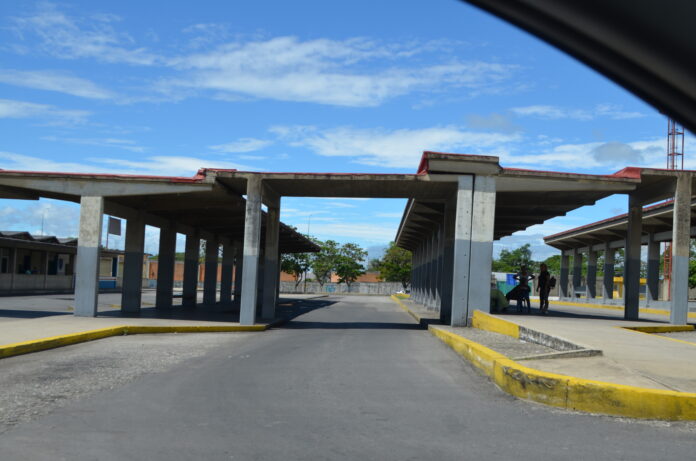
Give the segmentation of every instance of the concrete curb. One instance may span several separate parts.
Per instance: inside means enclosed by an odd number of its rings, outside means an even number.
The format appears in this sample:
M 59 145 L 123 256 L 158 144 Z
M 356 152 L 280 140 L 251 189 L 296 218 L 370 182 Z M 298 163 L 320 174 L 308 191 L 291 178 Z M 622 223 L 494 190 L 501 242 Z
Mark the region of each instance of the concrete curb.
M 545 333 L 522 326 L 510 321 L 495 317 L 478 310 L 474 312 L 472 319 L 472 327 L 480 329 L 510 336 L 524 341 L 543 345 L 559 351 L 559 357 L 566 358 L 570 356 L 568 353 L 573 352 L 578 356 L 594 356 L 603 354 L 600 350 L 590 348 L 586 346 L 575 343 L 563 338 Z M 555 354 L 548 354 L 551 357 Z
M 623 327 L 619 327 L 621 328 L 634 331 L 646 333 L 664 333 L 675 332 L 692 331 L 696 329 L 696 326 L 692 325 L 661 325 L 659 326 L 643 326 Z
M 646 326 L 624 327 L 616 327 L 623 329 L 636 332 L 636 333 L 647 334 L 664 340 L 682 343 L 683 344 L 688 344 L 692 346 L 696 346 L 694 342 L 671 337 L 657 335 L 655 334 L 664 333 L 676 332 L 695 331 L 696 326 L 692 325 L 664 325 L 662 326 Z
M 644 419 L 681 420 L 696 420 L 696 393 L 686 393 L 643 388 L 590 380 L 541 371 L 524 366 L 493 350 L 441 328 L 431 325 L 428 330 L 435 336 L 490 377 L 502 390 L 517 397 L 564 409 Z
M 141 334 L 174 333 L 230 332 L 249 332 L 264 331 L 268 329 L 268 325 L 255 325 L 251 326 L 233 325 L 192 325 L 170 326 L 153 326 L 121 325 L 120 326 L 110 327 L 69 334 L 10 344 L 0 346 L 0 359 L 29 353 L 36 352 L 114 336 Z
M 397 303 L 400 307 L 420 324 L 421 324 L 422 320 L 422 318 L 417 314 L 410 309 L 402 302 L 400 298 L 395 295 L 391 295 L 390 298 Z
M 564 306 L 582 307 L 596 309 L 604 309 L 621 311 L 625 310 L 623 306 L 615 305 L 584 303 L 565 301 L 553 301 L 552 304 Z M 639 313 L 642 313 L 668 316 L 671 312 L 665 309 L 651 308 L 643 307 L 645 308 L 639 308 Z M 690 312 L 686 317 L 696 319 L 696 312 Z

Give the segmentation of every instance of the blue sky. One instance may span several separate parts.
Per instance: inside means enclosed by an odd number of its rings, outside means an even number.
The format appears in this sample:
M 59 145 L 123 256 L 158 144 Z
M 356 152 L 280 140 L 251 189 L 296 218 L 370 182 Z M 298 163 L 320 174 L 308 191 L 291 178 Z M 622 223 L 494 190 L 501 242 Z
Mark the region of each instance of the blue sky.
M 115 2 L 2 2 L 0 14 L 0 168 L 57 171 L 111 172 L 192 176 L 200 166 L 265 171 L 415 172 L 422 150 L 498 155 L 503 166 L 609 174 L 627 165 L 664 167 L 666 121 L 663 115 L 613 83 L 537 39 L 466 4 L 454 0 L 324 2 L 320 1 L 189 2 L 123 1 Z M 357 242 L 366 247 L 381 247 L 394 237 L 405 200 L 329 200 L 284 198 L 281 219 L 321 238 Z M 4 229 L 39 231 L 43 217 L 45 232 L 63 236 L 76 234 L 78 211 L 71 205 L 53 201 L 27 202 L 3 200 L 0 209 Z M 531 242 L 538 259 L 552 254 L 540 237 L 625 211 L 626 197 L 616 196 L 500 241 L 495 249 Z M 148 231 L 148 251 L 156 251 L 156 230 Z M 696 168 L 696 159 L 687 157 L 687 167 Z M 687 155 L 696 143 L 688 136 Z M 120 238 L 112 238 L 111 245 L 123 245 Z

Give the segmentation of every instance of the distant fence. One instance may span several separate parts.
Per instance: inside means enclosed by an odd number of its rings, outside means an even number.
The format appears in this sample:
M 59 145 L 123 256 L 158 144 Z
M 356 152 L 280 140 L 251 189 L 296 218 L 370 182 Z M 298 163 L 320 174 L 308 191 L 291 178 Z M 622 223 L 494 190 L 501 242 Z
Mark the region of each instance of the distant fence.
M 335 293 L 339 294 L 344 293 L 387 295 L 403 290 L 402 284 L 397 282 L 354 282 L 349 288 L 346 284 L 330 283 L 326 283 L 322 286 L 316 282 L 308 282 L 304 291 L 305 284 L 301 282 L 296 288 L 294 282 L 280 282 L 280 293 L 325 293 L 330 294 Z

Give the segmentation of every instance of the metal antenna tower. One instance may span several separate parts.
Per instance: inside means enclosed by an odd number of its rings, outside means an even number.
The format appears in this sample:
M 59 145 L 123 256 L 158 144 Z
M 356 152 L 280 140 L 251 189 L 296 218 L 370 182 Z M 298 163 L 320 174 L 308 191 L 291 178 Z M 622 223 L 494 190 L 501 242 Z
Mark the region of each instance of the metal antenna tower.
M 672 118 L 668 118 L 667 143 L 667 169 L 678 170 L 683 170 L 684 166 L 684 128 L 680 125 Z M 664 259 L 664 278 L 667 283 L 668 299 L 671 298 L 672 253 L 672 242 L 667 242 L 665 246 Z
M 678 170 L 684 170 L 684 128 L 675 121 L 674 119 L 668 118 L 667 143 L 667 169 Z

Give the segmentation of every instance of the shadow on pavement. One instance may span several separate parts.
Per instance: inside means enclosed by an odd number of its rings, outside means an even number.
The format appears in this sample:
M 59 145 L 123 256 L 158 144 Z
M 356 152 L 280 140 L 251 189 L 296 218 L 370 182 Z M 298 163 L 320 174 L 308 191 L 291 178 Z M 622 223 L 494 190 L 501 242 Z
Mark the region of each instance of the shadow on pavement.
M 318 322 L 296 321 L 292 321 L 283 328 L 292 329 L 373 329 L 377 330 L 381 329 L 386 330 L 422 330 L 422 326 L 418 324 L 408 323 L 382 322 Z
M 530 315 L 539 317 L 560 318 L 573 318 L 582 319 L 605 320 L 624 320 L 623 311 L 619 310 L 611 311 L 613 313 L 608 313 L 605 315 L 589 314 L 585 314 L 555 310 L 551 307 L 546 315 L 541 315 L 538 308 L 532 308 L 530 313 L 523 313 L 518 311 L 516 307 L 512 306 L 507 309 L 507 312 L 498 312 L 493 314 L 497 315 L 514 317 L 519 316 L 526 316 Z M 668 320 L 666 317 L 665 321 L 641 317 L 638 321 L 657 323 L 663 323 Z
M 54 311 L 32 310 L 4 309 L 0 309 L 0 318 L 27 319 L 41 318 L 44 317 L 66 315 L 71 315 L 74 313 L 71 311 L 59 312 Z

